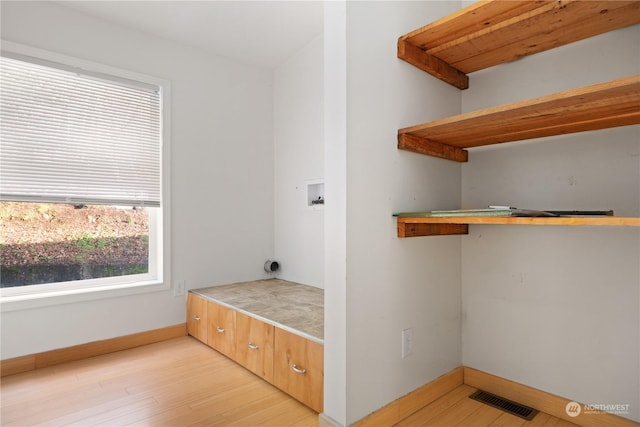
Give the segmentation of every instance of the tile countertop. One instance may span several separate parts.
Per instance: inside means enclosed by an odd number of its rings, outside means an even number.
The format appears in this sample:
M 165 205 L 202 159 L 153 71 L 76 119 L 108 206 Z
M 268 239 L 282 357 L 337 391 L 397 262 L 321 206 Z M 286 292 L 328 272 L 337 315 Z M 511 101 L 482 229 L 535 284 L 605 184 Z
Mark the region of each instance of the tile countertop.
M 190 292 L 232 308 L 284 329 L 303 336 L 319 343 L 323 343 L 324 335 L 324 293 L 323 289 L 278 279 L 267 279 L 191 290 Z

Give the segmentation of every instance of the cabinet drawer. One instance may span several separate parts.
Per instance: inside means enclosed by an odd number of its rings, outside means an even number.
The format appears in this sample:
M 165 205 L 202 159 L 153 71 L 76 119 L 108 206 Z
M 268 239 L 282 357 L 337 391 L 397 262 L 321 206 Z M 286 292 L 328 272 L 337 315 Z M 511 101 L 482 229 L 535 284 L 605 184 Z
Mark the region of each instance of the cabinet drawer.
M 201 341 L 207 344 L 207 300 L 189 292 L 187 302 L 187 328 L 188 334 Z
M 273 384 L 274 331 L 274 326 L 238 312 L 236 315 L 236 361 L 243 366 Z
M 274 385 L 308 406 L 318 412 L 323 412 L 323 392 L 324 368 L 323 345 L 317 343 L 278 328 L 275 328 L 274 376 Z
M 235 358 L 235 321 L 236 311 L 211 301 L 207 301 L 208 333 L 208 345 L 220 352 L 231 358 Z

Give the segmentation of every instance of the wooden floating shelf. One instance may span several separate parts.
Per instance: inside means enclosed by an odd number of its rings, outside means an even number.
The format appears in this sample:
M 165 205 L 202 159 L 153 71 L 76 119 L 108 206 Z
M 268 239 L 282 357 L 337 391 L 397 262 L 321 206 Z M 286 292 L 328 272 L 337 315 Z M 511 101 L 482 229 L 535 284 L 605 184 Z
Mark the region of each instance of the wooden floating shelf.
M 468 155 L 466 148 L 544 137 L 630 125 L 640 123 L 640 75 L 624 78 L 505 105 L 484 109 L 398 130 L 398 148 L 405 150 L 461 162 L 467 161 Z
M 397 217 L 398 233 L 399 238 L 440 235 L 468 234 L 468 225 L 473 224 L 498 225 L 525 225 L 554 226 L 629 226 L 636 227 L 640 226 L 640 218 L 632 217 L 613 217 L 609 216 L 587 217 L 525 217 L 503 216 L 480 216 L 432 217 L 407 217 Z
M 628 1 L 602 0 L 530 0 L 514 1 L 495 0 L 479 2 L 448 16 L 400 37 L 398 41 L 398 57 L 434 76 L 461 89 L 466 89 L 470 83 L 467 74 L 517 59 L 640 22 L 640 2 L 636 0 Z
M 614 30 L 640 23 L 640 0 L 623 1 L 611 0 L 484 0 L 401 37 L 398 41 L 398 57 L 440 79 L 461 89 L 467 89 L 469 82 L 467 74 Z M 640 74 L 612 81 L 458 115 L 398 130 L 398 148 L 404 150 L 460 162 L 468 161 L 468 148 L 624 126 L 640 124 Z M 397 217 L 398 237 L 467 234 L 470 224 L 586 226 L 640 226 L 640 218 L 613 217 L 609 216 L 585 217 L 454 216 L 448 217 L 426 217 L 415 214 Z

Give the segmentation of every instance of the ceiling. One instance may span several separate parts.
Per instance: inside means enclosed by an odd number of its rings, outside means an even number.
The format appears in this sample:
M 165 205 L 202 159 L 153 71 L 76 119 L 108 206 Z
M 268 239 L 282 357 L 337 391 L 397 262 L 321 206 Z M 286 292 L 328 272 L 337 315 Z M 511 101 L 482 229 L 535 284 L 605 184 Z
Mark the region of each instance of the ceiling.
M 57 3 L 100 18 L 165 39 L 192 46 L 216 55 L 227 57 L 245 63 L 269 69 L 275 68 L 321 33 L 323 29 L 323 8 L 322 1 L 307 0 L 287 1 L 266 0 L 254 1 L 237 0 L 231 1 L 202 0 L 198 1 L 58 1 Z

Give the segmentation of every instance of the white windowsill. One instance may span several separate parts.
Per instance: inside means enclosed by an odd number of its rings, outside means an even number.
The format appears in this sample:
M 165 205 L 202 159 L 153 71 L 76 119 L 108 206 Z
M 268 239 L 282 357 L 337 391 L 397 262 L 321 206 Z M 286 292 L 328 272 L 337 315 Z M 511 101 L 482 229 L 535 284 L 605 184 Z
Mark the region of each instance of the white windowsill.
M 4 296 L 0 297 L 0 312 L 4 312 L 22 310 L 64 304 L 93 300 L 125 296 L 151 292 L 165 291 L 169 289 L 169 285 L 167 282 L 153 281 L 141 282 L 118 285 L 99 286 L 88 288 L 79 289 L 59 290 L 48 292 L 43 292 L 11 296 Z

